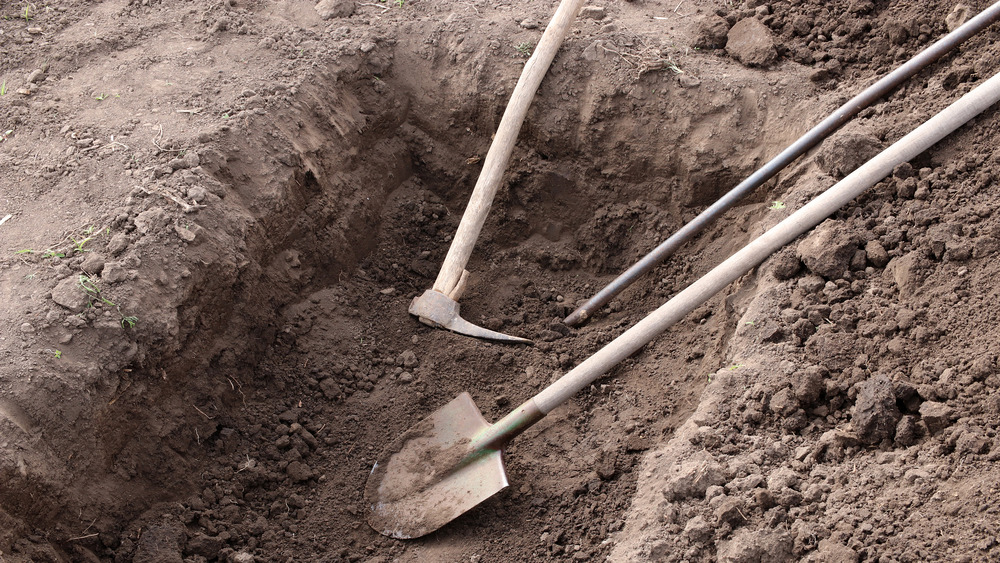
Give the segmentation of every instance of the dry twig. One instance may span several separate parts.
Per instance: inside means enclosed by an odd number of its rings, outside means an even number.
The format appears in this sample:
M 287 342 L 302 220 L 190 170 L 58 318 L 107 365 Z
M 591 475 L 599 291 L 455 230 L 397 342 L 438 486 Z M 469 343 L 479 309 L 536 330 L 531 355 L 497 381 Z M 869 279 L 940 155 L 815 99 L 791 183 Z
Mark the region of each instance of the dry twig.
M 159 195 L 168 199 L 179 205 L 185 213 L 190 213 L 207 206 L 196 203 L 189 204 L 179 197 L 171 193 L 164 190 L 154 189 L 149 189 L 143 186 L 138 186 L 142 191 L 148 194 L 152 194 Z

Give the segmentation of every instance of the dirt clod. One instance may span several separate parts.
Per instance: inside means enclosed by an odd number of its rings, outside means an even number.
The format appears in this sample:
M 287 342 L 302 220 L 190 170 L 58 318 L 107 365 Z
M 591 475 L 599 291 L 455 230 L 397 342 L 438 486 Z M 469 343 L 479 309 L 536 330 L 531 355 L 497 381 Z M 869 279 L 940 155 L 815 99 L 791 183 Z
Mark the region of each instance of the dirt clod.
M 771 30 L 757 19 L 752 17 L 739 20 L 728 32 L 725 48 L 727 53 L 743 64 L 751 67 L 768 65 L 775 61 L 777 57 L 773 36 Z

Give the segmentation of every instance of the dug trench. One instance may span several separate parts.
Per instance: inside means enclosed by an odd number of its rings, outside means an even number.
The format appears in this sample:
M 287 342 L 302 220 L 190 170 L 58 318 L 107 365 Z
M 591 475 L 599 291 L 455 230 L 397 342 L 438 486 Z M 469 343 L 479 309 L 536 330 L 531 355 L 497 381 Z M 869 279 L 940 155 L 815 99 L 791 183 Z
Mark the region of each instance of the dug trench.
M 59 365 L 65 376 L 9 390 L 16 401 L 3 411 L 13 439 L 5 445 L 3 506 L 11 525 L 2 551 L 25 557 L 110 558 L 141 561 L 228 557 L 242 551 L 268 558 L 356 560 L 379 554 L 416 559 L 454 559 L 466 554 L 519 560 L 536 556 L 597 557 L 610 549 L 609 536 L 622 528 L 642 451 L 661 441 L 692 411 L 706 374 L 719 366 L 727 324 L 708 312 L 627 362 L 615 373 L 525 435 L 508 453 L 512 488 L 429 540 L 404 544 L 379 536 L 365 526 L 361 492 L 375 456 L 389 440 L 461 391 L 470 390 L 487 418 L 494 419 L 594 351 L 642 314 L 634 305 L 662 300 L 744 239 L 726 222 L 697 243 L 697 252 L 672 262 L 585 330 L 572 330 L 559 322 L 600 277 L 624 266 L 750 166 L 781 135 L 733 137 L 726 125 L 763 126 L 777 114 L 752 92 L 706 81 L 696 92 L 663 75 L 640 86 L 654 103 L 657 89 L 675 92 L 670 104 L 689 110 L 683 119 L 662 123 L 650 118 L 663 101 L 625 117 L 618 108 L 622 92 L 605 85 L 583 85 L 589 95 L 572 101 L 539 97 L 473 261 L 462 313 L 481 325 L 534 338 L 534 347 L 511 347 L 474 340 L 422 326 L 405 313 L 409 300 L 433 282 L 508 94 L 502 90 L 482 98 L 463 80 L 432 93 L 411 90 L 409 72 L 430 71 L 404 55 L 348 61 L 317 73 L 275 114 L 253 113 L 199 137 L 202 149 L 170 158 L 109 217 L 109 258 L 126 270 L 121 288 L 95 281 L 106 300 L 90 296 L 76 324 L 38 323 L 66 358 L 116 339 L 95 364 Z M 584 69 L 573 59 L 556 61 L 553 80 L 574 81 Z M 69 253 L 67 266 L 96 274 L 83 252 Z M 142 330 L 127 331 L 120 311 L 138 312 Z M 734 221 L 741 224 L 760 212 L 758 205 Z M 694 103 L 710 92 L 713 104 Z
M 420 325 L 405 312 L 410 299 L 433 283 L 521 64 L 497 64 L 497 46 L 444 32 L 433 48 L 402 32 L 366 51 L 327 60 L 283 96 L 244 96 L 234 118 L 181 139 L 158 140 L 155 166 L 137 169 L 144 179 L 107 218 L 99 290 L 114 307 L 78 288 L 80 272 L 95 273 L 90 255 L 22 256 L 1 272 L 5 287 L 29 304 L 14 361 L 2 368 L 2 557 L 15 561 L 286 561 L 765 560 L 974 559 L 995 556 L 997 424 L 996 272 L 996 111 L 988 112 L 729 288 L 515 441 L 506 453 L 511 487 L 428 538 L 400 543 L 369 530 L 361 497 L 371 465 L 387 443 L 460 392 L 469 390 L 487 420 L 494 420 L 596 350 L 715 264 L 983 77 L 995 52 L 988 39 L 922 76 L 752 197 L 579 329 L 559 322 L 576 304 L 821 117 L 833 97 L 808 81 L 810 67 L 788 64 L 765 74 L 718 55 L 684 59 L 682 78 L 665 68 L 636 75 L 614 45 L 571 37 L 537 96 L 473 259 L 462 315 L 480 325 L 536 340 L 534 347 L 510 347 L 470 339 Z M 945 6 L 914 9 L 913 32 L 865 67 L 845 48 L 847 71 L 868 76 L 944 27 Z M 820 17 L 809 3 L 775 6 L 778 18 Z M 881 6 L 867 13 L 875 35 L 894 12 Z M 79 302 L 74 306 L 57 288 L 66 280 Z M 817 38 L 817 30 L 790 42 L 794 50 Z M 138 316 L 139 325 L 125 330 L 123 314 Z

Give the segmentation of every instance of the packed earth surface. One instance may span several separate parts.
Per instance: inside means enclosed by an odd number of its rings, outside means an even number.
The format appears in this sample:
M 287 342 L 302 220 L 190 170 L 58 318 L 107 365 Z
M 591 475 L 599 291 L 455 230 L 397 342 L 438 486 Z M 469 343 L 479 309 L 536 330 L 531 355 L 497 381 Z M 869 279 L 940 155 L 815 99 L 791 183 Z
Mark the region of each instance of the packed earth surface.
M 577 305 L 857 93 L 989 5 L 985 0 L 612 0 L 583 5 L 534 99 L 470 263 L 461 315 L 478 325 L 534 340 L 533 347 L 476 340 L 422 324 L 407 313 L 408 302 L 433 284 L 518 76 L 558 4 L 553 0 L 466 2 L 419 0 L 2 0 L 0 18 L 0 562 L 584 561 L 1000 561 L 1000 369 L 1000 161 L 997 108 L 987 110 L 732 284 L 512 442 L 504 453 L 510 486 L 433 534 L 412 541 L 388 538 L 369 528 L 363 492 L 374 461 L 406 430 L 466 390 L 489 422 L 499 419 L 759 235 L 1000 69 L 1000 24 L 988 28 L 878 101 L 727 213 L 679 251 L 576 328 L 561 321 Z

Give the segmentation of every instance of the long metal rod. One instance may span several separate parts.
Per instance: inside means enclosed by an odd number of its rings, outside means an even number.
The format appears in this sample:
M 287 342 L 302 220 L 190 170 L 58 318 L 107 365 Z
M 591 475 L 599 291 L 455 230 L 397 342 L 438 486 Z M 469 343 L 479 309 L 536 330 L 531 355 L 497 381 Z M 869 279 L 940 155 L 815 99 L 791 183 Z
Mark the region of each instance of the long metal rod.
M 798 210 L 758 237 L 669 300 L 610 343 L 533 397 L 536 408 L 546 414 L 592 382 L 702 304 L 726 286 L 740 278 L 779 249 L 818 224 L 890 174 L 897 164 L 909 161 L 1000 100 L 1000 73 L 997 73 L 886 149 Z
M 890 92 L 894 88 L 1000 18 L 1000 0 L 975 17 L 930 46 L 853 98 L 709 207 L 615 279 L 564 319 L 564 323 L 571 326 L 580 323 L 630 285 L 639 277 L 658 265 L 740 200 L 770 179 L 794 160 L 812 148 L 862 110 Z

